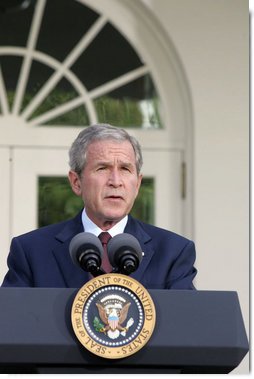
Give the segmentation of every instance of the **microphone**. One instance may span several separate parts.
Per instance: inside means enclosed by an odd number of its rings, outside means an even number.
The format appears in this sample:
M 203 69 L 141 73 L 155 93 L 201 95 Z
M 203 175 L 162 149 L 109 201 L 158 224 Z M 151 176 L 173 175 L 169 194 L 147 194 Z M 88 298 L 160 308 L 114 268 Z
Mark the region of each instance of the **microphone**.
M 91 233 L 85 232 L 81 232 L 72 238 L 69 246 L 69 250 L 71 258 L 73 263 L 77 265 L 86 271 L 91 273 L 94 276 L 105 274 L 104 270 L 100 269 L 101 264 L 102 260 L 103 249 L 102 245 L 100 241 L 96 236 Z
M 107 247 L 109 260 L 113 268 L 117 268 L 117 272 L 128 275 L 137 270 L 142 259 L 142 255 L 143 255 L 141 247 L 138 240 L 132 235 L 127 233 L 123 233 L 117 235 L 109 240 Z

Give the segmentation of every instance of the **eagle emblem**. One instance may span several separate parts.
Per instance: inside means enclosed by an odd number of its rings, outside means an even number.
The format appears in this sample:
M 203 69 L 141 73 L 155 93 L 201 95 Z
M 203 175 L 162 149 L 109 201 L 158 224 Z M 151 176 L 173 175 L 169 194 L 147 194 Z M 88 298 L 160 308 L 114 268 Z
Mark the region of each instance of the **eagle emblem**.
M 100 302 L 96 303 L 100 319 L 97 317 L 94 318 L 94 326 L 96 330 L 105 334 L 112 339 L 117 339 L 120 335 L 125 336 L 128 329 L 132 326 L 134 322 L 133 318 L 130 318 L 124 327 L 125 320 L 126 321 L 131 303 L 126 301 L 122 296 L 116 295 L 108 295 L 100 300 Z

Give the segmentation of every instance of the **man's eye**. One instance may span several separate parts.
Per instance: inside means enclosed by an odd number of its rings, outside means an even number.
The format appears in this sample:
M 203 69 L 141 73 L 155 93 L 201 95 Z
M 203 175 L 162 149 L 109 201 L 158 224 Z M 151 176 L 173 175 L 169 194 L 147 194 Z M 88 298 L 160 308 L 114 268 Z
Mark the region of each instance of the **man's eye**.
M 131 171 L 129 167 L 124 166 L 123 165 L 122 170 L 130 172 Z

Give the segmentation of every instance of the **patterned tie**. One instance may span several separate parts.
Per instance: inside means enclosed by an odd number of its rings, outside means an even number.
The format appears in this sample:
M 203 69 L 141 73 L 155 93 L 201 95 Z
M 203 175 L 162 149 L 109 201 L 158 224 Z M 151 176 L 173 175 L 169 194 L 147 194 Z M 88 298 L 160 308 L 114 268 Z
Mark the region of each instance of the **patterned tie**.
M 102 266 L 101 266 L 103 270 L 107 273 L 111 272 L 112 271 L 112 267 L 109 261 L 107 250 L 107 245 L 108 241 L 112 238 L 110 234 L 107 232 L 102 232 L 98 237 L 100 240 L 102 244 L 104 252 L 102 259 Z

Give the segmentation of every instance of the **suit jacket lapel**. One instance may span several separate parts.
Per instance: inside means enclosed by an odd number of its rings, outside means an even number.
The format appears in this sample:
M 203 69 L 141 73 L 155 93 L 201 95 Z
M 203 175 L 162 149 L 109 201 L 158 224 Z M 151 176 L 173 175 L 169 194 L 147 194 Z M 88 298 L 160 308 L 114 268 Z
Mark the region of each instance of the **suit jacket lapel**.
M 75 218 L 67 222 L 63 228 L 55 237 L 59 244 L 53 251 L 56 260 L 60 271 L 64 280 L 66 287 L 75 288 L 79 288 L 92 277 L 90 276 L 91 275 L 72 263 L 69 252 L 69 245 L 71 240 L 75 235 L 84 231 L 81 219 L 81 212 Z M 144 255 L 139 267 L 131 276 L 137 280 L 140 281 L 154 253 L 154 250 L 151 242 L 152 240 L 149 234 L 146 233 L 139 222 L 130 216 L 129 215 L 127 224 L 124 232 L 134 235 L 138 240 L 144 253 Z
M 90 279 L 89 274 L 77 266 L 73 264 L 69 252 L 69 245 L 71 240 L 75 235 L 84 231 L 81 219 L 81 212 L 75 218 L 67 222 L 64 227 L 55 237 L 59 243 L 53 251 L 56 260 L 60 271 L 64 280 L 66 287 L 75 288 L 80 287 Z
M 132 217 L 130 216 L 129 215 L 127 224 L 125 229 L 124 232 L 127 233 L 134 235 L 138 240 L 141 246 L 144 255 L 139 267 L 134 273 L 130 275 L 132 277 L 139 281 L 140 281 L 152 257 L 155 252 L 152 245 L 152 239 L 150 235 L 146 233 L 139 222 Z

